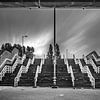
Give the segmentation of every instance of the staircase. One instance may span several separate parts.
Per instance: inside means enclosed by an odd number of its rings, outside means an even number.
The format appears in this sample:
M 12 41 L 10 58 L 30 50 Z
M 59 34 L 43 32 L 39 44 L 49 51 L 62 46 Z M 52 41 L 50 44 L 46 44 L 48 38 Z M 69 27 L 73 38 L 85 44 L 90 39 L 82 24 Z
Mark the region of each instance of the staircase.
M 72 83 L 71 76 L 68 72 L 67 70 L 67 66 L 64 62 L 64 59 L 57 59 L 56 72 L 56 79 L 57 77 L 56 83 L 58 87 L 72 87 Z
M 95 79 L 95 88 L 100 88 L 100 73 L 96 73 L 94 70 L 92 65 L 90 64 L 86 65 L 88 66 L 92 74 Z
M 84 59 L 80 59 L 81 62 L 83 67 L 86 65 L 86 61 L 85 63 Z
M 75 79 L 74 82 L 75 84 L 73 85 L 77 88 L 82 88 L 80 87 L 87 88 L 91 88 L 91 83 L 87 74 L 88 73 L 83 73 L 81 72 L 79 64 L 75 64 L 75 63 L 74 59 L 68 59 L 68 62 L 70 66 L 71 64 L 74 75 Z
M 21 66 L 21 64 L 18 64 L 13 72 L 14 73 L 5 73 L 5 75 L 2 79 L 2 81 L 0 81 L 0 85 L 3 86 L 14 86 L 14 80 Z
M 34 86 L 34 79 L 36 72 L 37 66 L 40 65 L 41 59 L 35 59 L 33 64 L 30 64 L 29 68 L 27 72 L 28 73 L 22 73 L 21 78 L 20 76 L 20 81 L 18 83 L 19 86 Z
M 95 82 L 95 88 L 100 88 L 100 74 L 96 73 L 92 65 L 90 64 L 86 64 L 84 60 L 85 59 L 80 59 L 83 66 L 87 65 L 89 67 L 90 73 L 91 71 L 93 78 L 94 76 Z M 98 65 L 94 59 L 92 59 L 96 65 L 97 67 Z
M 41 73 L 39 73 L 37 81 L 37 86 L 42 87 L 51 87 L 53 84 L 53 63 L 52 59 L 47 59 L 49 58 L 45 59 L 44 64 L 43 63 Z

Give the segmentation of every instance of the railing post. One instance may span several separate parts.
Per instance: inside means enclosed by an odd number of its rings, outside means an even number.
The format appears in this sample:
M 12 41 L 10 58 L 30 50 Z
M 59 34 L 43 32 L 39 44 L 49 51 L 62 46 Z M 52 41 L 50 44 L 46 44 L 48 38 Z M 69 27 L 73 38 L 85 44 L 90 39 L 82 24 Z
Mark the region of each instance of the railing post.
M 38 64 L 36 72 L 34 79 L 34 86 L 32 86 L 36 88 L 37 86 L 37 80 L 39 71 L 39 67 L 40 67 Z
M 84 66 L 86 67 L 88 76 L 93 87 L 94 89 L 95 87 L 95 81 L 94 77 L 93 77 L 91 72 L 90 71 L 90 70 L 88 66 Z
M 72 68 L 72 66 L 70 66 L 71 75 L 73 86 L 74 88 L 75 86 L 74 80 L 75 80 Z

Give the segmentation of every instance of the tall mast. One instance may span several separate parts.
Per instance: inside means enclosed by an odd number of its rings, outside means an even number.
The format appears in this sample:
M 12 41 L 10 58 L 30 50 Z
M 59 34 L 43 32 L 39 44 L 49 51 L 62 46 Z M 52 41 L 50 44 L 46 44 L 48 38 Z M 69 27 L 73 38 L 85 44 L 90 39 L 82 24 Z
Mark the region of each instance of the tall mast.
M 54 54 L 55 52 L 56 40 L 56 8 L 54 6 Z
M 56 50 L 55 52 L 56 47 L 55 49 L 56 43 L 56 8 L 54 6 L 54 69 L 53 82 L 53 88 L 57 88 L 56 83 Z

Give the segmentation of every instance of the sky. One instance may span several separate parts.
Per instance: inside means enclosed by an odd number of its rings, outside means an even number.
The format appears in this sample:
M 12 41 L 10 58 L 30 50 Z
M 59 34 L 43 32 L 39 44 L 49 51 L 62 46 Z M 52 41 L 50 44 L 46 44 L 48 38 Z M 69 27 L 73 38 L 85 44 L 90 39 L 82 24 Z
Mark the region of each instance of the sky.
M 22 42 L 22 35 L 28 35 L 28 37 L 26 38 L 24 38 L 24 45 L 27 46 L 33 46 L 35 49 L 35 54 L 40 55 L 45 55 L 48 50 L 49 45 L 50 43 L 53 44 L 53 33 L 54 29 L 53 26 L 53 9 L 51 8 L 42 8 L 40 9 L 34 8 L 30 10 L 29 8 L 0 8 L 0 45 L 2 45 L 4 43 L 9 42 L 13 44 L 15 43 L 18 44 L 18 43 L 21 44 Z M 57 42 L 59 45 L 61 54 L 66 54 L 66 50 L 68 49 L 69 56 L 75 53 L 76 57 L 81 57 L 84 53 L 85 55 L 94 50 L 98 51 L 99 53 L 100 49 L 100 10 L 98 9 L 88 9 L 82 10 L 84 9 L 66 9 L 68 8 L 63 9 L 59 8 L 61 9 L 57 9 L 56 14 L 56 26 Z

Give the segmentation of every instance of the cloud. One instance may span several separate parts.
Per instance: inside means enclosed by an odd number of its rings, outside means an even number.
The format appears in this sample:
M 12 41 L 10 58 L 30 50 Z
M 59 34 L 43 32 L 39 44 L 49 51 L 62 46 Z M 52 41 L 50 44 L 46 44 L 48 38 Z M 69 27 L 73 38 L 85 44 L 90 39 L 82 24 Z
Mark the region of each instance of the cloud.
M 35 49 L 35 54 L 40 55 L 40 56 L 46 53 L 44 52 L 47 51 L 47 44 L 48 46 L 51 41 L 53 37 L 52 32 L 53 34 L 52 30 L 46 30 L 42 32 L 38 35 L 33 38 L 30 39 L 25 42 L 25 46 L 33 46 Z
M 96 25 L 93 24 L 95 24 L 99 21 L 100 17 L 100 10 L 99 12 L 97 11 L 86 11 L 84 14 L 86 15 L 81 16 L 81 19 L 78 14 L 77 16 L 79 19 L 77 22 L 73 23 L 72 28 L 65 33 L 67 33 L 66 35 L 66 39 L 64 39 L 64 40 L 61 45 L 62 45 L 62 48 L 63 46 L 62 52 L 66 51 L 64 50 L 63 49 L 69 49 L 70 53 L 77 54 L 75 55 L 79 56 L 85 53 L 89 50 L 95 47 L 96 46 L 93 46 L 95 43 L 93 43 L 98 41 L 97 40 L 93 41 L 92 41 L 94 38 L 93 36 L 97 35 L 96 36 L 98 35 L 96 34 L 95 34 L 97 29 Z M 95 31 L 89 31 L 89 30 L 93 29 L 91 30 L 95 29 Z M 74 15 L 73 18 L 75 17 Z M 92 37 L 91 35 L 92 33 Z M 90 42 L 91 40 L 92 42 Z M 70 24 L 70 21 L 69 22 Z M 94 34 L 96 35 L 93 35 Z M 91 46 L 92 44 L 92 47 Z

